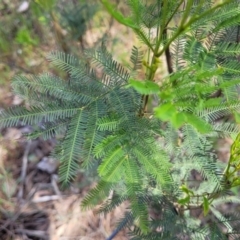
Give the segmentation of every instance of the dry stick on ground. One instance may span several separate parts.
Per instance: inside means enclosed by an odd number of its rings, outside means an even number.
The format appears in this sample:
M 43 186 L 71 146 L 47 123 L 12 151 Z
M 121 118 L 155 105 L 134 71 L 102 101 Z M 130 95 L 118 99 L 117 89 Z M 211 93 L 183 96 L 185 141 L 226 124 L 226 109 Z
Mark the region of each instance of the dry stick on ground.
M 17 236 L 16 235 L 6 227 L 3 226 L 5 225 L 1 226 L 1 230 L 4 230 L 10 237 L 14 237 L 12 238 L 15 239 L 13 238 Z
M 30 236 L 34 237 L 38 237 L 45 240 L 45 239 L 49 238 L 46 236 L 46 232 L 44 231 L 38 230 L 34 230 L 20 229 L 16 229 L 15 232 L 18 233 L 24 234 Z
M 5 222 L 5 223 L 0 226 L 0 231 L 5 229 L 12 223 L 16 222 L 19 217 L 21 214 L 21 212 L 23 212 L 26 207 L 27 209 L 27 205 L 25 204 L 21 207 L 21 211 L 18 211 L 10 218 L 8 218 Z M 6 216 L 4 217 L 8 217 L 8 212 L 3 213 L 1 210 L 1 214 L 2 213 Z
M 19 222 L 18 220 L 22 213 L 28 209 L 28 204 L 25 203 L 21 208 L 21 212 L 19 209 L 11 218 L 9 218 L 9 214 L 2 212 L 4 216 L 8 218 L 9 219 L 6 219 L 4 223 L 1 223 L 0 227 L 0 231 L 5 231 L 7 232 L 9 236 L 13 236 L 14 238 L 17 234 L 19 237 L 19 234 L 24 235 L 22 234 L 32 236 L 39 237 L 44 240 L 47 239 L 48 239 L 47 234 L 45 231 L 37 230 L 32 230 L 17 228 L 15 230 L 15 228 Z
M 61 197 L 58 195 L 51 195 L 47 196 L 42 196 L 37 198 L 31 201 L 34 203 L 39 203 L 46 202 L 50 201 L 61 200 Z
M 31 145 L 31 141 L 28 141 L 27 144 L 26 149 L 25 149 L 22 161 L 22 166 L 20 180 L 20 185 L 18 193 L 18 200 L 22 199 L 23 197 L 23 192 L 26 175 L 28 162 L 28 156 L 30 149 Z

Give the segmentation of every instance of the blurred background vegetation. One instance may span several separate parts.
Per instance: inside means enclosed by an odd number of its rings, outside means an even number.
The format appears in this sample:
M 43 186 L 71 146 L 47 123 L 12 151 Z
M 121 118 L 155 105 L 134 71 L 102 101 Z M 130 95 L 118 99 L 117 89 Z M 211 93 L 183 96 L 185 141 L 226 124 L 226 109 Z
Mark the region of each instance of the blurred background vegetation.
M 17 73 L 21 72 L 30 73 L 35 73 L 49 69 L 46 65 L 45 58 L 46 54 L 57 49 L 69 53 L 80 55 L 84 48 L 89 48 L 105 40 L 112 35 L 111 44 L 110 48 L 116 45 L 122 37 L 127 42 L 130 40 L 122 36 L 126 30 L 121 31 L 117 36 L 116 32 L 112 34 L 111 33 L 114 22 L 111 18 L 102 8 L 101 4 L 96 0 L 87 1 L 85 0 L 34 0 L 30 1 L 8 0 L 0 0 L 0 18 L 1 22 L 0 27 L 0 69 L 4 69 L 0 74 L 0 84 L 6 84 L 8 81 L 8 73 L 13 70 Z M 125 7 L 119 0 L 115 0 L 116 4 L 121 8 Z

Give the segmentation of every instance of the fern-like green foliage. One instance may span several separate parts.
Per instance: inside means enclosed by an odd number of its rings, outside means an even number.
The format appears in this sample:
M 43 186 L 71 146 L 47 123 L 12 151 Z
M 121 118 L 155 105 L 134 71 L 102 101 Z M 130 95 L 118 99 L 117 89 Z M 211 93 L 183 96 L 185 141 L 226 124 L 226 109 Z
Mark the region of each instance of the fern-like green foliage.
M 129 207 L 118 224 L 116 232 L 127 226 L 134 226 L 130 232 L 131 239 L 238 239 L 239 226 L 239 216 L 232 214 L 226 216 L 219 211 L 218 205 L 231 201 L 239 204 L 238 198 L 233 196 L 232 187 L 240 186 L 238 160 L 239 136 L 232 148 L 230 161 L 225 164 L 220 162 L 214 150 L 214 144 L 217 138 L 239 134 L 239 113 L 240 106 L 238 86 L 240 82 L 239 60 L 240 50 L 239 43 L 240 5 L 239 1 L 222 1 L 218 4 L 210 1 L 157 0 L 153 1 L 127 0 L 130 13 L 129 17 L 116 10 L 110 1 L 102 0 L 103 4 L 111 15 L 122 24 L 132 29 L 140 39 L 143 48 L 133 47 L 129 64 L 126 68 L 117 62 L 103 45 L 93 50 L 87 50 L 81 59 L 55 51 L 49 55 L 48 60 L 57 67 L 68 74 L 69 78 L 64 80 L 51 74 L 30 77 L 16 76 L 12 84 L 14 92 L 25 100 L 27 106 L 9 109 L 1 112 L 0 127 L 8 127 L 20 124 L 35 125 L 35 130 L 29 137 L 39 137 L 50 138 L 56 135 L 60 136 L 54 155 L 61 163 L 59 171 L 61 182 L 65 184 L 73 181 L 79 169 L 98 165 L 97 173 L 100 181 L 88 194 L 82 202 L 82 208 L 93 207 L 101 202 L 99 212 L 107 213 L 127 200 Z M 164 55 L 166 58 L 168 75 L 160 80 L 157 69 L 161 68 Z M 201 213 L 198 217 L 194 212 L 197 208 Z M 231 117 L 235 119 L 227 121 Z M 143 79 L 138 78 L 144 75 Z
M 66 7 L 61 10 L 61 16 L 63 24 L 64 25 L 69 29 L 71 34 L 74 39 L 78 39 L 80 40 L 83 36 L 87 29 L 89 20 L 91 20 L 96 12 L 98 8 L 98 4 L 94 3 L 94 4 L 89 3 L 86 1 L 81 1 L 81 3 L 68 3 Z

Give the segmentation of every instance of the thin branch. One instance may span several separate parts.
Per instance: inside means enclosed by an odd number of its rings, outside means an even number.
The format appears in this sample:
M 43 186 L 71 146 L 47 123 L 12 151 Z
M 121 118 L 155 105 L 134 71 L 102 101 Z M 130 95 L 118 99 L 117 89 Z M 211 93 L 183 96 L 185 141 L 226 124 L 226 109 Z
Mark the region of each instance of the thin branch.
M 57 195 L 52 195 L 48 196 L 42 196 L 32 200 L 33 203 L 40 203 L 44 202 L 53 201 L 61 199 L 61 196 Z
M 168 46 L 165 51 L 166 62 L 167 64 L 168 72 L 169 74 L 173 73 L 172 60 L 169 46 Z M 165 28 L 163 33 L 166 38 L 167 38 L 167 29 Z
M 25 149 L 22 161 L 22 166 L 20 180 L 20 185 L 18 193 L 18 199 L 22 199 L 23 198 L 23 194 L 24 184 L 26 176 L 28 161 L 28 157 L 31 145 L 31 141 L 28 141 L 27 144 L 26 149 Z
M 18 233 L 25 234 L 29 236 L 36 237 L 43 239 L 48 239 L 47 233 L 44 231 L 38 230 L 34 230 L 20 229 L 16 229 L 15 232 Z

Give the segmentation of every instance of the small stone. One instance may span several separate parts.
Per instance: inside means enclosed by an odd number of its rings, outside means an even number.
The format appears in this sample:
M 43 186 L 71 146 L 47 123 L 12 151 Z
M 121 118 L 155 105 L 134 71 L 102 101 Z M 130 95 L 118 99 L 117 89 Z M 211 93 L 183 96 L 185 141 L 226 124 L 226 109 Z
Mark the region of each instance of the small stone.
M 29 2 L 27 1 L 23 1 L 20 5 L 17 10 L 18 13 L 21 13 L 27 11 L 29 7 Z
M 58 160 L 57 162 L 54 158 L 48 157 L 44 157 L 37 165 L 37 167 L 38 169 L 46 172 L 50 174 L 54 173 L 57 169 L 58 165 Z
M 22 104 L 23 100 L 23 98 L 22 100 L 19 96 L 15 95 L 13 98 L 12 104 L 14 105 L 18 105 Z

